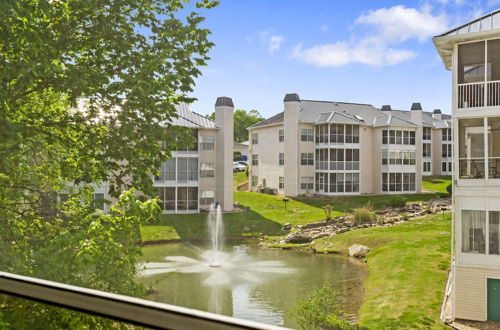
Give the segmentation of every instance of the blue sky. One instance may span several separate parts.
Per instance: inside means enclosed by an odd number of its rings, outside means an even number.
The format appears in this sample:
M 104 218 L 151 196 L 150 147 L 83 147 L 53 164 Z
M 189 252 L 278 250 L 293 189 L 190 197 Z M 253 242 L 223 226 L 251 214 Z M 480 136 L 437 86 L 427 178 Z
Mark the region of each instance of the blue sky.
M 500 7 L 500 0 L 467 1 L 463 0 L 393 1 L 279 0 L 255 0 L 251 1 L 221 0 L 221 4 L 214 9 L 203 11 L 206 21 L 203 25 L 212 31 L 211 40 L 216 44 L 210 53 L 211 60 L 196 84 L 193 96 L 199 99 L 192 106 L 193 111 L 203 114 L 212 113 L 216 96 L 228 96 L 232 98 L 236 109 L 257 109 L 265 118 L 282 111 L 284 94 L 295 92 L 303 99 L 326 100 L 373 104 L 376 108 L 388 103 L 395 109 L 409 109 L 412 102 L 421 102 L 425 111 L 440 108 L 445 113 L 450 113 L 451 93 L 451 73 L 445 69 L 431 41 L 432 36 Z

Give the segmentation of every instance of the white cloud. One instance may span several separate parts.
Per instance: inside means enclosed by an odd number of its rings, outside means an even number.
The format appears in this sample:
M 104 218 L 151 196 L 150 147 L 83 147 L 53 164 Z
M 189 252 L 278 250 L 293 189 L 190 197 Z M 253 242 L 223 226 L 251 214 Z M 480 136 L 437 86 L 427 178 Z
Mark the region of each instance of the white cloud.
M 448 20 L 447 16 L 443 14 L 435 16 L 431 14 L 428 7 L 423 8 L 419 10 L 414 8 L 408 8 L 400 5 L 389 8 L 384 8 L 369 12 L 359 17 L 355 23 L 366 25 L 376 29 L 379 36 L 388 42 L 402 42 L 411 39 L 416 39 L 422 42 L 435 35 L 446 30 L 448 26 Z
M 282 35 L 272 34 L 267 31 L 262 31 L 259 33 L 261 42 L 267 47 L 270 54 L 274 54 L 276 51 L 280 49 L 285 39 Z
M 356 27 L 366 28 L 365 33 L 359 36 L 354 34 L 351 39 L 321 45 L 317 45 L 304 49 L 302 43 L 296 46 L 289 57 L 299 59 L 309 64 L 320 67 L 336 67 L 356 63 L 377 66 L 394 65 L 414 58 L 419 55 L 411 50 L 397 48 L 398 45 L 408 40 L 416 40 L 422 43 L 437 34 L 446 30 L 448 26 L 448 18 L 444 15 L 432 15 L 429 7 L 425 6 L 419 9 L 396 6 L 389 8 L 383 8 L 362 14 L 355 22 Z

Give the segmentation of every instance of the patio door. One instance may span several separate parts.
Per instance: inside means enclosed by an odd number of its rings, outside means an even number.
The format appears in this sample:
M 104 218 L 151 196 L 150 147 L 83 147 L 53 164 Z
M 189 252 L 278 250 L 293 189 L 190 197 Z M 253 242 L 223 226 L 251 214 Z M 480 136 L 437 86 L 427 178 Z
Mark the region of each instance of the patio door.
M 318 190 L 320 193 L 324 193 L 325 191 L 325 179 L 324 175 L 320 174 L 319 176 L 318 185 Z
M 487 319 L 493 321 L 500 321 L 500 279 L 487 279 Z

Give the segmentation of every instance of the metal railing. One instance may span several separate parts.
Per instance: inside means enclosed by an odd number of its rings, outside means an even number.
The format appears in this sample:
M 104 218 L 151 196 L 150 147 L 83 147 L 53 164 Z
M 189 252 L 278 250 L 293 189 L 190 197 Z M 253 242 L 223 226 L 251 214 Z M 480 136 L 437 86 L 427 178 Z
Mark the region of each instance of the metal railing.
M 472 108 L 488 106 L 500 106 L 500 81 L 487 81 L 489 82 L 466 83 L 457 85 L 458 99 L 458 108 Z
M 4 272 L 0 272 L 0 293 L 71 309 L 88 314 L 96 315 L 116 320 L 156 329 L 273 329 L 284 329 L 280 327 L 254 322 L 187 308 L 116 294 L 90 289 Z
M 459 158 L 459 174 L 461 179 L 481 179 L 485 178 L 485 158 Z

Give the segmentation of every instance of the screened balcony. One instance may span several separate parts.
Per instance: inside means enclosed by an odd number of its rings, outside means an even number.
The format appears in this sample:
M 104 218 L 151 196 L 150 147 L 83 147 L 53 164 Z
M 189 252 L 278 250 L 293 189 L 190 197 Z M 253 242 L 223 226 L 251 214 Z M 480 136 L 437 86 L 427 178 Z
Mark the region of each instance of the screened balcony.
M 457 106 L 459 109 L 497 106 L 500 106 L 500 39 L 489 40 L 459 45 L 458 51 Z
M 477 179 L 500 178 L 500 117 L 489 117 L 485 118 L 459 119 L 459 175 L 461 179 Z

